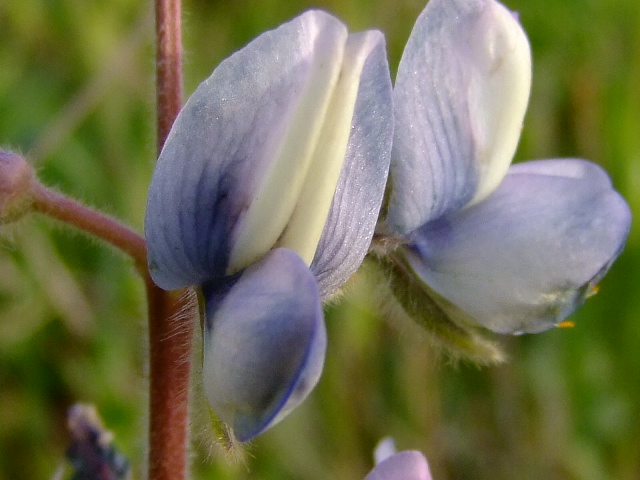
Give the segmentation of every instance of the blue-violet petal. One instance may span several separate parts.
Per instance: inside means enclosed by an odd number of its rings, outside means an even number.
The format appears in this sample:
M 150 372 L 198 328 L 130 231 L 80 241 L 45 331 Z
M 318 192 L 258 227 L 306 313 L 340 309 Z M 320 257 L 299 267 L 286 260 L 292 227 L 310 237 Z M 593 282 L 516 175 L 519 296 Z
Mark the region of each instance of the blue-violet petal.
M 495 0 L 431 0 L 418 19 L 409 39 L 399 66 L 394 91 L 394 103 L 396 120 L 390 177 L 392 188 L 386 227 L 394 233 L 404 235 L 427 222 L 485 197 L 498 185 L 508 169 L 517 145 L 529 95 L 531 76 L 530 49 L 525 35 L 513 14 Z
M 215 414 L 231 427 L 240 441 L 249 440 L 276 423 L 301 402 L 315 386 L 321 374 L 326 346 L 326 334 L 320 300 L 315 279 L 309 269 L 295 252 L 280 248 L 270 252 L 259 262 L 240 273 L 216 285 L 206 284 L 202 287 L 206 302 L 205 313 L 203 380 L 205 393 Z
M 402 451 L 391 456 L 377 465 L 365 478 L 365 480 L 431 480 L 431 476 L 427 462 L 424 456 L 418 451 Z
M 561 322 L 581 305 L 621 251 L 630 227 L 630 212 L 627 204 L 613 188 L 607 175 L 599 166 L 583 160 L 565 159 L 528 162 L 513 166 L 498 189 L 484 201 L 426 224 L 412 235 L 410 248 L 404 251 L 416 274 L 436 292 L 474 318 L 478 324 L 500 333 L 538 332 Z
M 371 31 L 354 35 L 350 37 L 365 37 L 369 50 L 369 55 L 364 65 L 358 92 L 347 153 L 326 224 L 311 266 L 319 284 L 321 297 L 325 298 L 337 289 L 357 270 L 368 250 L 378 217 L 386 183 L 389 166 L 393 127 L 392 89 L 383 34 Z
M 325 120 L 324 115 L 340 73 L 347 36 L 346 26 L 333 17 L 321 11 L 310 11 L 272 31 L 263 34 L 220 64 L 209 78 L 198 87 L 179 114 L 159 158 L 150 188 L 145 223 L 145 231 L 149 249 L 149 267 L 154 281 L 163 288 L 174 289 L 231 274 L 251 264 L 271 249 L 281 235 L 292 213 L 305 180 L 312 152 Z M 273 188 L 273 182 L 284 184 L 279 188 Z

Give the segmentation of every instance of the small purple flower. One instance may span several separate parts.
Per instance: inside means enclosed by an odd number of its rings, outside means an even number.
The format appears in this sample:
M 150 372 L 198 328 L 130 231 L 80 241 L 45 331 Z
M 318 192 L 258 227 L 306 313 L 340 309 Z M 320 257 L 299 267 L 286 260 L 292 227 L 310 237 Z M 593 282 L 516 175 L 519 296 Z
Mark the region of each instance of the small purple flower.
M 239 441 L 251 439 L 282 418 L 308 395 L 320 377 L 327 343 L 321 302 L 333 295 L 359 267 L 370 245 L 385 187 L 390 157 L 393 125 L 391 84 L 383 35 L 375 30 L 351 35 L 340 21 L 322 11 L 311 11 L 259 37 L 220 64 L 211 76 L 198 87 L 178 116 L 159 159 L 150 188 L 145 223 L 151 276 L 160 287 L 171 290 L 195 284 L 202 288 L 204 311 L 203 387 L 214 412 L 233 429 Z
M 380 442 L 375 452 L 376 466 L 365 478 L 365 480 L 432 480 L 427 460 L 422 453 L 412 450 L 395 453 L 395 444 L 391 438 L 386 438 Z
M 432 480 L 427 462 L 423 455 L 417 451 L 410 450 L 397 453 L 384 460 L 375 467 L 365 478 L 365 480 Z
M 431 0 L 417 21 L 403 55 L 393 91 L 396 122 L 390 174 L 391 191 L 386 217 L 379 227 L 380 235 L 395 238 L 400 245 L 394 253 L 413 280 L 421 283 L 441 309 L 460 326 L 482 326 L 499 333 L 538 332 L 563 322 L 594 290 L 595 284 L 606 272 L 623 247 L 630 225 L 630 210 L 601 167 L 580 159 L 543 160 L 509 166 L 517 145 L 528 100 L 531 77 L 531 64 L 529 43 L 515 16 L 495 0 Z

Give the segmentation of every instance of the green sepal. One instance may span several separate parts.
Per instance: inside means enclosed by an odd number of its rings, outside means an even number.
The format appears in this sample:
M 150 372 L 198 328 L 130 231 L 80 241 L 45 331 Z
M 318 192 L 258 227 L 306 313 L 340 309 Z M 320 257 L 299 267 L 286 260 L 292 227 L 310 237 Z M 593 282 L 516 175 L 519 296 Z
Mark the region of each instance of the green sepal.
M 390 251 L 374 251 L 367 256 L 367 262 L 378 278 L 378 282 L 386 283 L 391 293 L 404 313 L 427 333 L 434 346 L 440 349 L 452 360 L 465 360 L 481 365 L 492 365 L 504 362 L 507 358 L 500 346 L 488 337 L 487 333 L 471 324 L 473 321 L 467 314 L 435 292 L 416 275 L 404 259 L 402 253 L 403 246 L 398 246 Z

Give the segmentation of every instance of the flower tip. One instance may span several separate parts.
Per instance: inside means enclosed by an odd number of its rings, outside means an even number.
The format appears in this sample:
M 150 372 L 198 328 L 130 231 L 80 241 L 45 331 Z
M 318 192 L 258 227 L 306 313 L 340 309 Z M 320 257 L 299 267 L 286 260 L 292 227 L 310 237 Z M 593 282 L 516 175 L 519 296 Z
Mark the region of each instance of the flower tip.
M 391 437 L 385 437 L 378 443 L 374 450 L 374 459 L 376 464 L 378 464 L 397 453 L 394 439 Z
M 473 39 L 472 54 L 484 77 L 482 94 L 473 96 L 471 108 L 475 110 L 472 120 L 472 132 L 476 141 L 479 164 L 478 186 L 471 203 L 475 203 L 485 198 L 497 187 L 506 173 L 517 147 L 528 102 L 531 84 L 531 54 L 528 39 L 518 20 L 518 16 L 498 2 L 490 1 L 484 13 L 477 20 L 477 32 Z
M 254 409 L 245 411 L 237 410 L 230 425 L 236 438 L 241 442 L 248 442 L 266 430 L 278 423 L 303 402 L 315 387 L 321 374 L 323 365 L 326 346 L 326 334 L 323 322 L 312 339 L 303 362 L 299 365 L 297 374 L 292 379 L 282 379 L 281 384 L 271 384 L 265 383 L 260 387 L 265 387 L 272 392 L 274 400 L 263 405 L 258 403 Z M 273 374 L 272 369 L 267 366 L 263 372 L 266 379 Z M 280 346 L 282 353 L 286 350 Z
M 233 412 L 221 410 L 221 418 L 228 421 L 236 439 L 243 443 L 251 440 L 279 422 L 300 404 L 315 387 L 319 379 L 324 361 L 324 354 L 326 346 L 326 334 L 323 325 L 312 340 L 305 358 L 299 366 L 296 374 L 291 378 L 278 378 L 274 383 L 273 378 L 276 373 L 271 365 L 265 365 L 260 370 L 266 381 L 250 387 L 268 393 L 264 396 L 255 396 L 253 405 L 238 405 L 232 408 Z M 278 348 L 282 353 L 286 351 L 281 344 Z
M 206 303 L 205 348 L 203 374 L 205 393 L 214 412 L 220 419 L 231 427 L 237 439 L 243 442 L 250 440 L 278 422 L 303 401 L 316 385 L 322 370 L 326 345 L 326 333 L 317 286 L 313 275 L 298 255 L 288 249 L 277 249 L 270 252 L 264 259 L 224 285 L 215 288 L 203 287 Z

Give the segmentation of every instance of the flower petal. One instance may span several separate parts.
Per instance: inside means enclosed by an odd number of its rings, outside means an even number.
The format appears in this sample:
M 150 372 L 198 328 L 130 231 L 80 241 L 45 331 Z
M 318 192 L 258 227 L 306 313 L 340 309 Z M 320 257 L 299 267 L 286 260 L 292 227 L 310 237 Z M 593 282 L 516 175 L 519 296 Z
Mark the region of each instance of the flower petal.
M 213 410 L 223 421 L 231 426 L 240 442 L 249 440 L 279 421 L 302 401 L 316 385 L 322 370 L 326 345 L 326 335 L 322 310 L 315 280 L 309 269 L 296 253 L 286 249 L 274 249 L 261 261 L 229 280 L 203 286 L 206 303 L 205 348 L 203 370 L 204 390 Z
M 179 114 L 158 161 L 150 187 L 145 226 L 149 247 L 149 264 L 153 278 L 162 288 L 173 289 L 234 273 L 254 262 L 272 248 L 281 235 L 290 218 L 306 179 L 315 144 L 321 133 L 326 111 L 341 70 L 347 33 L 343 24 L 324 12 L 310 11 L 272 31 L 265 33 L 221 63 L 211 76 L 200 85 Z
M 365 480 L 431 480 L 431 476 L 427 462 L 424 456 L 418 451 L 403 451 L 391 456 L 377 465 L 365 478 Z
M 516 148 L 528 100 L 531 77 L 530 49 L 525 35 L 513 14 L 495 0 L 431 0 L 416 22 L 400 62 L 394 92 L 396 123 L 391 170 L 392 194 L 389 207 L 388 226 L 395 233 L 406 234 L 423 224 L 469 203 L 481 200 L 497 187 L 507 170 Z
M 529 162 L 513 166 L 498 189 L 482 202 L 429 223 L 412 235 L 413 249 L 404 253 L 417 274 L 428 286 L 471 316 L 481 325 L 499 333 L 539 332 L 562 321 L 580 306 L 620 252 L 629 230 L 630 214 L 628 206 L 619 194 L 612 189 L 609 178 L 601 168 L 584 160 L 566 159 Z
M 377 220 L 387 179 L 393 131 L 393 114 L 391 84 L 384 39 L 380 32 L 371 31 L 350 36 L 366 42 L 368 54 L 362 73 L 347 152 L 329 214 L 311 267 L 319 284 L 321 297 L 325 298 L 337 289 L 357 270 L 368 250 Z
M 393 122 L 390 75 L 386 58 L 384 36 L 379 31 L 369 31 L 348 36 L 340 77 L 332 96 L 321 135 L 318 140 L 313 163 L 307 175 L 307 180 L 291 218 L 278 244 L 296 251 L 303 259 L 311 261 L 314 257 L 321 234 L 333 231 L 332 222 L 349 222 L 349 229 L 354 217 L 363 218 L 368 227 L 363 243 L 355 256 L 368 246 L 377 214 L 379 210 L 388 170 Z M 367 181 L 366 190 L 356 192 L 347 177 L 357 167 L 358 182 Z M 341 205 L 345 207 L 348 219 L 340 218 L 336 211 Z M 364 253 L 356 261 L 338 268 L 346 268 L 362 261 Z M 362 236 L 360 230 L 355 229 L 353 241 Z M 333 202 L 338 184 L 340 189 L 337 201 Z M 349 251 L 352 246 L 350 241 L 342 246 Z M 327 229 L 327 219 L 331 210 L 333 214 Z M 340 232 L 341 240 L 345 240 L 344 232 Z M 348 199 L 340 197 L 346 194 Z

